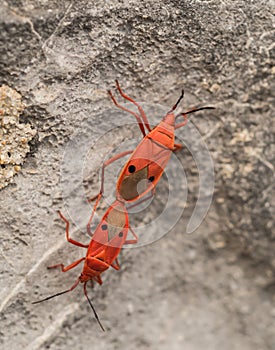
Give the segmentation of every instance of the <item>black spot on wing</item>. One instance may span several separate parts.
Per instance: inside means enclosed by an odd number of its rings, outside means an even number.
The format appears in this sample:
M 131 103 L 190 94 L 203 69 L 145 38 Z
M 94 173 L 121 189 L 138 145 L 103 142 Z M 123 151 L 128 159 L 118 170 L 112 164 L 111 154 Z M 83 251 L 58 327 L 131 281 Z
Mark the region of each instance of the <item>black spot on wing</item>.
M 136 169 L 137 168 L 133 165 L 130 165 L 128 168 L 129 173 L 134 173 Z

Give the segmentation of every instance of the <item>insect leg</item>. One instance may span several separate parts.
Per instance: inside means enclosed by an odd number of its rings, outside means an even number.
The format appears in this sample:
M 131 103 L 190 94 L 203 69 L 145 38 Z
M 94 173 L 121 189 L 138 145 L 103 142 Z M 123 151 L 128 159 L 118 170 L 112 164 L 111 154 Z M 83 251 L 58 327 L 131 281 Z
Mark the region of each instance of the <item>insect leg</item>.
M 94 276 L 93 279 L 98 283 L 99 283 L 101 286 L 103 282 L 100 276 Z
M 145 125 L 149 132 L 152 130 L 149 124 L 149 122 L 145 113 L 141 106 L 135 101 L 123 92 L 118 82 L 118 80 L 115 80 L 117 89 L 122 97 L 131 102 L 137 107 L 139 111 Z
M 184 120 L 184 121 L 176 125 L 175 124 L 175 129 L 177 129 L 186 125 L 188 121 L 187 115 L 185 114 L 180 114 L 183 116 Z
M 64 268 L 64 264 L 59 264 L 47 267 L 49 269 L 61 267 L 62 272 L 65 272 L 73 268 L 83 261 L 84 259 L 85 261 L 85 257 L 82 258 L 75 261 L 69 265 L 65 267 Z
M 103 163 L 102 169 L 101 172 L 101 186 L 99 194 L 98 194 L 93 197 L 89 199 L 88 198 L 88 202 L 92 202 L 93 201 L 97 198 L 104 193 L 104 171 L 107 166 L 119 159 L 129 154 L 133 153 L 133 150 L 129 150 L 129 151 L 122 152 L 111 158 Z
M 66 224 L 66 238 L 68 242 L 77 246 L 85 248 L 88 248 L 89 245 L 86 244 L 86 245 L 74 240 L 69 237 L 69 225 L 70 225 L 68 220 L 62 215 L 61 211 L 58 211 L 58 213 L 61 218 Z
M 135 233 L 131 228 L 130 226 L 129 229 L 134 237 L 136 238 L 131 240 L 127 240 L 123 243 L 126 244 L 136 244 L 138 241 L 138 237 Z
M 91 223 L 97 206 L 102 196 L 102 193 L 99 193 L 97 196 L 92 198 L 92 200 L 97 197 L 97 199 L 94 205 L 91 215 L 87 224 L 86 227 L 88 233 L 91 237 L 93 235 L 91 231 Z M 104 177 L 103 180 L 101 181 L 104 181 Z
M 115 270 L 120 270 L 121 267 L 120 266 L 117 257 L 115 260 L 111 265 Z
M 182 144 L 176 144 L 175 142 L 173 152 L 177 152 L 178 151 L 183 147 Z
M 130 110 L 123 106 L 118 103 L 110 90 L 108 90 L 108 92 L 113 102 L 116 106 L 124 111 L 125 111 L 135 116 L 139 125 L 139 127 L 144 137 L 146 135 L 143 123 L 142 122 L 139 115 L 136 113 Z
M 88 198 L 88 202 L 91 202 L 95 200 L 96 198 L 95 206 L 94 204 L 93 210 L 91 216 L 87 225 L 87 233 L 88 231 L 89 235 L 92 235 L 90 227 L 93 217 L 94 213 L 101 198 L 104 192 L 104 172 L 106 167 L 117 160 L 129 154 L 133 153 L 133 150 L 129 150 L 131 151 L 127 151 L 120 153 L 106 161 L 103 164 L 101 172 L 101 185 L 100 192 L 95 196 L 89 199 Z

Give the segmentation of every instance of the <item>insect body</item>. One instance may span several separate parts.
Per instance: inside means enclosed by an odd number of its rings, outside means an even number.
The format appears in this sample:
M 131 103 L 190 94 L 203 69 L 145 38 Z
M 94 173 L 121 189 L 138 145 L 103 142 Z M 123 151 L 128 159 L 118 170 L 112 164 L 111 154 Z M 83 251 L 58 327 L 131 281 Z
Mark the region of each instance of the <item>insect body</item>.
M 141 198 L 155 187 L 159 180 L 169 160 L 172 153 L 175 149 L 174 136 L 174 129 L 173 116 L 168 114 L 160 124 L 147 134 L 136 148 L 122 170 L 118 179 L 117 186 L 117 193 L 125 201 L 134 201 Z
M 138 238 L 129 226 L 128 213 L 123 203 L 115 201 L 108 209 L 96 229 L 89 244 L 83 244 L 69 237 L 69 221 L 59 212 L 60 217 L 66 222 L 66 240 L 70 243 L 83 248 L 87 248 L 86 256 L 75 261 L 66 267 L 62 264 L 51 266 L 48 268 L 55 268 L 60 267 L 63 272 L 65 272 L 75 267 L 83 261 L 84 261 L 83 269 L 79 277 L 70 289 L 64 291 L 48 297 L 42 300 L 32 303 L 34 304 L 42 302 L 71 291 L 80 283 L 84 283 L 84 293 L 90 305 L 94 312 L 95 317 L 104 332 L 104 329 L 90 300 L 87 293 L 86 285 L 89 280 L 102 284 L 101 274 L 109 268 L 110 266 L 119 271 L 120 267 L 117 258 L 123 245 L 126 244 L 133 244 L 137 242 Z M 127 240 L 128 229 L 132 232 L 134 239 L 130 240 Z M 86 228 L 90 234 L 90 224 L 92 219 L 92 215 Z
M 155 187 L 160 179 L 172 153 L 178 151 L 183 145 L 175 143 L 175 130 L 185 125 L 188 122 L 187 115 L 205 109 L 212 109 L 215 107 L 203 107 L 189 110 L 182 113 L 176 114 L 175 111 L 184 94 L 183 91 L 177 102 L 156 127 L 152 128 L 149 124 L 148 120 L 144 111 L 140 105 L 122 91 L 118 81 L 116 81 L 116 87 L 122 97 L 131 102 L 138 108 L 139 114 L 132 111 L 119 104 L 111 92 L 108 93 L 117 107 L 134 115 L 138 122 L 143 138 L 134 151 L 127 151 L 117 155 L 103 163 L 101 178 L 101 188 L 99 193 L 88 201 L 92 201 L 97 198 L 96 206 L 104 191 L 104 168 L 121 157 L 131 154 L 130 158 L 123 168 L 117 181 L 116 190 L 116 198 L 121 201 L 129 202 L 136 201 L 143 197 L 148 193 L 155 190 Z M 181 116 L 185 119 L 176 125 L 176 119 Z M 147 135 L 145 132 L 145 127 L 148 131 Z

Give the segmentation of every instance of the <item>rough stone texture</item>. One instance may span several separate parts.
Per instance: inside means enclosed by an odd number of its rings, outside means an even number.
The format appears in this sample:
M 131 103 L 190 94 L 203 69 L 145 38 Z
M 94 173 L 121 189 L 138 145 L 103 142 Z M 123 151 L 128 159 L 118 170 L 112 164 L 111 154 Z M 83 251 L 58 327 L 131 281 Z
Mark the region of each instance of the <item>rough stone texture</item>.
M 0 12 L 1 26 L 1 82 L 21 93 L 27 106 L 20 120 L 38 131 L 38 136 L 31 144 L 31 151 L 14 183 L 1 190 L 1 247 L 0 336 L 3 349 L 113 349 L 248 349 L 275 349 L 274 322 L 275 318 L 274 241 L 274 119 L 271 112 L 274 107 L 274 42 L 273 1 L 181 1 L 177 0 L 157 1 L 14 1 L 2 1 Z M 67 264 L 82 256 L 78 248 L 65 243 L 64 226 L 57 217 L 56 211 L 77 200 L 78 187 L 70 188 L 60 170 L 68 142 L 79 128 L 83 137 L 79 142 L 92 148 L 92 154 L 85 170 L 88 175 L 84 182 L 88 197 L 98 189 L 98 170 L 103 157 L 124 140 L 135 135 L 135 130 L 120 128 L 98 141 L 98 135 L 114 127 L 119 118 L 127 123 L 133 117 L 115 110 L 105 91 L 113 87 L 116 77 L 130 95 L 140 101 L 171 106 L 184 86 L 186 94 L 184 104 L 190 106 L 200 103 L 211 103 L 218 109 L 193 117 L 213 157 L 216 173 L 214 198 L 208 216 L 193 235 L 185 235 L 186 224 L 193 210 L 198 189 L 198 174 L 195 162 L 186 149 L 179 153 L 179 159 L 183 162 L 189 185 L 188 206 L 180 219 L 165 237 L 151 245 L 123 252 L 121 260 L 122 270 L 106 272 L 103 286 L 88 291 L 108 332 L 102 333 L 93 319 L 80 287 L 72 293 L 40 305 L 31 305 L 33 301 L 71 286 L 80 270 L 68 272 L 48 271 L 45 266 L 60 262 Z M 159 212 L 167 190 L 164 178 L 158 187 L 157 196 L 145 214 L 133 218 L 132 222 L 151 222 Z M 75 212 L 85 228 L 86 215 L 77 207 Z M 71 229 L 72 236 L 82 241 L 88 237 Z M 76 162 L 70 166 L 78 170 Z
M 6 186 L 13 181 L 14 175 L 18 173 L 26 155 L 31 150 L 28 143 L 32 140 L 36 133 L 36 132 L 29 124 L 19 123 L 19 116 L 24 108 L 24 106 L 21 101 L 21 96 L 14 90 L 5 85 L 0 88 L 0 119 L 1 123 L 0 136 L 0 189 Z

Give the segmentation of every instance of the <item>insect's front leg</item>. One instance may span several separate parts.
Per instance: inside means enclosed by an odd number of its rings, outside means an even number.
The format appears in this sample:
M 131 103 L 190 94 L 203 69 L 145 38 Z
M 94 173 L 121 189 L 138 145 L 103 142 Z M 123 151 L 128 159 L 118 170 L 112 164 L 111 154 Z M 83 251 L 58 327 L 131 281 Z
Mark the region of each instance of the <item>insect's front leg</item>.
M 75 267 L 84 260 L 85 260 L 85 257 L 82 258 L 75 261 L 69 265 L 65 267 L 64 268 L 64 264 L 59 264 L 47 267 L 49 269 L 56 268 L 60 267 L 63 273 L 64 272 L 65 272 Z
M 121 96 L 132 103 L 137 107 L 142 118 L 144 124 L 149 132 L 152 130 L 149 124 L 149 122 L 145 113 L 143 109 L 138 103 L 123 92 L 118 82 L 118 80 L 116 80 L 116 86 Z M 135 115 L 138 121 L 141 131 L 145 137 L 145 131 L 143 125 L 141 126 L 139 121 L 135 113 L 131 111 L 127 111 L 134 115 Z M 120 109 L 122 107 L 116 104 Z M 123 107 L 122 108 L 123 110 Z

